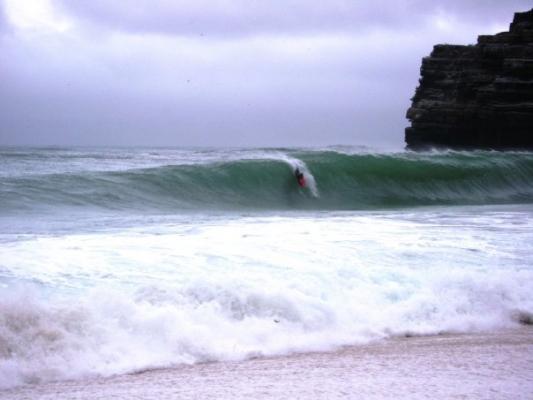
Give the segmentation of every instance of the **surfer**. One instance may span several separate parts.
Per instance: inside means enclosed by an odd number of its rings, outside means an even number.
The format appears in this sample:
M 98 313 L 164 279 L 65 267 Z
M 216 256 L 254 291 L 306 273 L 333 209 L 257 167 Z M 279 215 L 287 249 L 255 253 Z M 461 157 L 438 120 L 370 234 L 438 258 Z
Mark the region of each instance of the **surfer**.
M 296 168 L 295 172 L 295 176 L 300 187 L 305 187 L 306 185 L 304 174 L 298 169 L 300 168 Z

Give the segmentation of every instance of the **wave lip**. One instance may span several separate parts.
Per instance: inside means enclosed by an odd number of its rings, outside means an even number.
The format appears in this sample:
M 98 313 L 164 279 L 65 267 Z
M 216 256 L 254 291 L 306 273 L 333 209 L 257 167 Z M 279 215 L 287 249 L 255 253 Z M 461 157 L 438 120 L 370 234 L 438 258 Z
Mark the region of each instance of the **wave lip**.
M 219 161 L 212 155 L 205 161 L 135 169 L 67 172 L 0 178 L 0 200 L 3 213 L 64 208 L 91 208 L 109 210 L 156 210 L 169 212 L 183 210 L 282 210 L 299 209 L 322 210 L 356 210 L 435 205 L 463 205 L 533 203 L 533 153 L 459 152 L 405 153 L 367 153 L 351 154 L 334 151 L 292 152 L 273 151 L 260 153 L 248 158 L 245 153 L 239 153 L 239 157 L 230 157 L 226 154 Z M 298 187 L 293 174 L 296 166 L 305 173 L 309 186 L 305 190 Z

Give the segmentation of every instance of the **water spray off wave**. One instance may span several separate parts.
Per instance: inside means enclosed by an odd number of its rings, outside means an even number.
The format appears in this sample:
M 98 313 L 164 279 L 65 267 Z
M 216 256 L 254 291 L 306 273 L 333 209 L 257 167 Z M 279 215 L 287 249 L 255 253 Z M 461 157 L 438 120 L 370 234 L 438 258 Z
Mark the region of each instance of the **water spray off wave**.
M 167 158 L 167 164 L 141 168 L 111 169 L 0 177 L 2 211 L 25 210 L 64 207 L 91 207 L 112 210 L 150 209 L 164 211 L 219 209 L 278 210 L 302 209 L 317 210 L 356 210 L 435 205 L 533 203 L 533 153 L 458 152 L 434 153 L 349 154 L 333 151 L 275 152 L 256 154 L 252 157 L 244 151 L 239 158 L 225 159 L 210 158 L 207 162 L 173 163 Z M 294 173 L 296 167 L 304 173 L 308 188 L 302 189 L 295 184 Z

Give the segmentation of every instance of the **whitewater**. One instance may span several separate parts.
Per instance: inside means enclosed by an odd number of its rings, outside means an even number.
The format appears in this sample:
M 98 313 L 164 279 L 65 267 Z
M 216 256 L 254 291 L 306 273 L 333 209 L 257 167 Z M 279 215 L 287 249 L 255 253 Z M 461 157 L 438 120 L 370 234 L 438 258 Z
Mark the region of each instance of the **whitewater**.
M 341 147 L 320 149 L 0 148 L 0 390 L 43 382 L 84 379 L 215 361 L 220 362 L 338 350 L 344 346 L 363 345 L 398 337 L 497 331 L 516 327 L 533 320 L 533 153 L 476 151 L 380 152 L 363 148 Z M 309 187 L 300 189 L 293 175 L 296 168 L 304 172 Z

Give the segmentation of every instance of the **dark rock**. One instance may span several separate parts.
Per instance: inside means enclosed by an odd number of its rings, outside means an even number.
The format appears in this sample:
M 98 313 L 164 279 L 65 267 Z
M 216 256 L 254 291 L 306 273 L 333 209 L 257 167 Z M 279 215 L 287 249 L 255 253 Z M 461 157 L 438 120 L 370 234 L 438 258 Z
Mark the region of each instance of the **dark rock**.
M 416 91 L 406 115 L 412 126 L 405 129 L 405 139 L 408 147 L 413 149 L 432 147 L 512 149 L 533 149 L 533 10 L 516 14 L 508 32 L 479 36 L 477 45 L 435 45 L 431 55 L 422 59 L 420 84 Z

